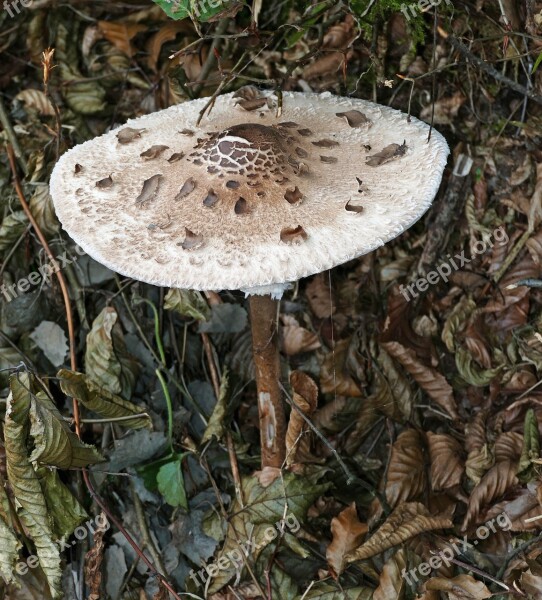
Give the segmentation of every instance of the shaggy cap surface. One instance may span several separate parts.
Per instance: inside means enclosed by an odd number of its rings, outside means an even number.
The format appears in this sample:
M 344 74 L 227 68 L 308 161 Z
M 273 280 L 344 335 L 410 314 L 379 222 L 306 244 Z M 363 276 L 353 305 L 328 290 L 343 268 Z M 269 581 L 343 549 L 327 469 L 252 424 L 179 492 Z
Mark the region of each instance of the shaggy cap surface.
M 427 142 L 429 126 L 396 110 L 359 99 L 337 97 L 330 94 L 284 93 L 282 115 L 278 118 L 269 92 L 260 101 L 244 103 L 232 93 L 218 97 L 212 111 L 195 125 L 207 99 L 188 102 L 130 121 L 124 126 L 73 148 L 60 158 L 51 176 L 51 192 L 58 216 L 65 230 L 91 257 L 123 275 L 160 286 L 202 290 L 245 289 L 293 281 L 330 268 L 378 248 L 410 227 L 427 211 L 438 189 L 449 150 L 444 138 L 435 130 Z

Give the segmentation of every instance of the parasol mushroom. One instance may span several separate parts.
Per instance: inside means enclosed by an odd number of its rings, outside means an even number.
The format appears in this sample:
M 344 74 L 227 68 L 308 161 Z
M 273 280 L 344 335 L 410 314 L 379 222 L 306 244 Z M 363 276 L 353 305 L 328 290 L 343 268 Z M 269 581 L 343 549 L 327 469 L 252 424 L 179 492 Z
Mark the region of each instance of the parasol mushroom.
M 217 97 L 211 112 L 196 124 L 208 100 L 195 100 L 129 121 L 127 125 L 73 148 L 59 159 L 51 178 L 51 192 L 58 216 L 65 230 L 91 257 L 119 273 L 155 285 L 198 290 L 243 290 L 249 297 L 262 443 L 262 465 L 280 467 L 284 460 L 285 419 L 279 384 L 280 368 L 276 329 L 278 300 L 290 282 L 323 271 L 378 248 L 414 224 L 429 207 L 438 189 L 449 150 L 444 138 L 434 130 L 428 142 L 428 125 L 395 110 L 362 100 L 333 96 L 329 93 L 284 93 L 281 118 L 277 117 L 271 92 L 264 92 L 258 102 L 241 103 L 234 93 Z

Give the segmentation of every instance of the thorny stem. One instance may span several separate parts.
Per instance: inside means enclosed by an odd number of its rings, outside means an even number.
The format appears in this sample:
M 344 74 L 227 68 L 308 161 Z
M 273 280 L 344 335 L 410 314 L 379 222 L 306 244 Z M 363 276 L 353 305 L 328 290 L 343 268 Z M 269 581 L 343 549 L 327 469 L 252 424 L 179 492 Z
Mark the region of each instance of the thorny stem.
M 280 386 L 280 361 L 277 330 L 277 316 L 278 302 L 269 296 L 251 295 L 249 301 L 254 359 L 256 374 L 257 391 L 261 446 L 261 460 L 262 468 L 268 466 L 281 468 L 285 459 L 285 446 L 286 422 Z
M 139 557 L 159 579 L 164 586 L 176 600 L 182 600 L 167 579 L 163 576 L 146 556 L 131 536 L 97 493 L 94 488 L 87 470 L 82 470 L 83 479 L 91 497 L 123 535 Z M 26 201 L 17 171 L 15 154 L 12 146 L 8 143 L 7 148 L 8 157 L 13 177 L 15 189 L 24 211 L 33 227 L 42 245 L 50 260 L 54 263 L 55 258 L 42 231 L 33 216 Z M 67 285 L 62 272 L 58 269 L 55 273 L 61 288 L 65 307 L 68 331 L 70 354 L 70 366 L 73 371 L 77 371 L 77 365 L 73 315 Z M 77 435 L 81 438 L 81 430 L 78 400 L 73 397 L 73 410 L 75 427 Z

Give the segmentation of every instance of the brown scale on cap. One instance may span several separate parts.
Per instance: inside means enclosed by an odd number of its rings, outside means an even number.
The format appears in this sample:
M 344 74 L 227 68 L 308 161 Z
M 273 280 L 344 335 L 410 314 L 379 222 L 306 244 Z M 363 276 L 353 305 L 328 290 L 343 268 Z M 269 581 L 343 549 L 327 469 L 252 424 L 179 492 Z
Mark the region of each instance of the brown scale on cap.
M 316 150 L 306 138 L 313 135 L 308 129 L 300 129 L 296 122 L 284 122 L 272 127 L 256 123 L 242 123 L 198 139 L 194 149 L 185 160 L 202 169 L 202 179 L 213 184 L 202 200 L 204 207 L 228 210 L 233 206 L 234 214 L 243 215 L 249 213 L 254 205 L 260 202 L 288 203 L 296 206 L 306 196 L 302 191 L 304 178 L 311 177 L 308 163 L 320 160 Z M 187 188 L 185 183 L 183 196 L 189 196 L 195 189 L 195 185 Z M 331 148 L 340 146 L 339 142 L 327 140 L 326 146 Z M 333 163 L 338 162 L 338 158 L 334 157 Z

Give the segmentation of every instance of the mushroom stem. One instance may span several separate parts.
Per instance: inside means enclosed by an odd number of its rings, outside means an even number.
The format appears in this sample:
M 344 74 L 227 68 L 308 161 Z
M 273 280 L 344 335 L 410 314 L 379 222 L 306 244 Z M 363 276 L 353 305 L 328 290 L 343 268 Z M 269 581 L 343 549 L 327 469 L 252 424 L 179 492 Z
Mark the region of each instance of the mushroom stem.
M 273 299 L 268 295 L 251 295 L 249 299 L 254 359 L 256 376 L 260 431 L 261 447 L 261 460 L 262 468 L 268 466 L 281 468 L 285 458 L 285 444 L 286 422 L 279 383 L 280 375 L 280 361 L 278 343 L 277 323 L 278 301 Z

